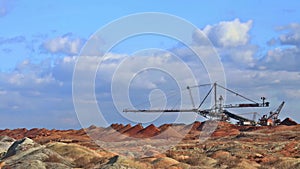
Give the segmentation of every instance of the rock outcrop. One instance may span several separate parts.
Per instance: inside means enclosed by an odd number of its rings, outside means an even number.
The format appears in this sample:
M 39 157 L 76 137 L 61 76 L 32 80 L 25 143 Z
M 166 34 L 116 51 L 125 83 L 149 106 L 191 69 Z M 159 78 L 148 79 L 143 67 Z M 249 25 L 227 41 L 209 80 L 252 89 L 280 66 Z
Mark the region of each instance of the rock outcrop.
M 160 132 L 160 131 L 157 127 L 152 124 L 150 125 L 145 128 L 141 130 L 137 133 L 137 137 L 142 138 L 147 138 L 152 137 L 159 134 Z
M 0 136 L 0 159 L 4 157 L 6 153 L 9 148 L 15 141 L 16 140 L 12 138 L 7 136 Z
M 113 157 L 109 159 L 109 160 L 106 164 L 101 167 L 101 169 L 143 169 L 151 167 L 146 164 L 130 159 L 127 158 L 122 156 L 117 155 Z
M 49 169 L 88 168 L 100 168 L 105 169 L 118 168 L 136 168 L 140 169 L 155 168 L 248 168 L 260 169 L 263 168 L 300 168 L 300 137 L 299 133 L 300 129 L 300 125 L 290 119 L 285 119 L 279 126 L 239 126 L 223 122 L 196 122 L 189 125 L 177 124 L 167 124 L 157 127 L 153 124 L 144 128 L 141 124 L 133 125 L 113 124 L 106 128 L 94 126 L 85 129 L 75 130 L 66 130 L 30 129 L 0 130 L 0 168 L 45 168 Z M 101 145 L 112 145 L 112 140 L 115 141 L 116 149 L 121 150 L 113 153 L 104 150 L 95 143 L 95 138 L 104 138 L 107 140 Z M 201 140 L 203 135 L 208 134 L 206 140 Z M 168 149 L 160 149 L 160 146 Z
M 298 125 L 296 124 L 298 123 L 293 120 L 289 118 L 287 118 L 283 120 L 280 124 L 281 125 L 285 125 L 289 126 L 294 125 Z
M 76 168 L 80 167 L 89 168 L 96 166 L 99 163 L 105 163 L 104 157 L 94 151 L 82 146 L 74 144 L 56 143 L 49 143 L 45 145 L 41 145 L 28 138 L 24 138 L 14 142 L 8 149 L 4 156 L 1 159 L 2 168 L 14 168 L 18 169 L 27 168 L 35 168 L 40 169 L 44 168 L 51 169 L 61 169 Z M 105 157 L 108 158 L 109 156 Z

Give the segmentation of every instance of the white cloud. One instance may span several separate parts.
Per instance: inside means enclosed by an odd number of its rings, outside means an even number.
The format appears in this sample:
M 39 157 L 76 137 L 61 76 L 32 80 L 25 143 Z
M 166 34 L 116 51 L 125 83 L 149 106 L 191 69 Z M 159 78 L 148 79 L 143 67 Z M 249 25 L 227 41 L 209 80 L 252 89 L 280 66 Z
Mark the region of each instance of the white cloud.
M 18 127 L 20 124 L 32 127 L 37 127 L 41 125 L 52 127 L 59 126 L 63 128 L 64 124 L 53 123 L 59 119 L 56 113 L 60 110 L 60 112 L 73 110 L 71 94 L 71 82 L 64 86 L 65 81 L 58 80 L 53 74 L 53 71 L 57 65 L 51 66 L 51 64 L 44 64 L 45 61 L 38 63 L 33 63 L 29 60 L 25 60 L 19 64 L 13 72 L 0 72 L 0 102 L 2 103 L 0 106 L 0 110 L 4 111 L 8 114 L 15 113 L 14 118 L 5 115 L 4 113 L 3 118 L 7 127 Z M 60 72 L 66 76 L 72 76 L 72 74 L 66 74 L 66 72 Z M 71 115 L 60 114 L 61 118 L 62 117 Z M 44 121 L 44 123 L 39 125 L 40 121 Z M 76 117 L 74 113 L 71 117 Z M 74 128 L 77 125 L 73 125 Z
M 258 63 L 257 61 L 256 67 L 261 70 L 262 70 L 266 69 L 278 71 L 276 70 L 300 72 L 300 24 L 296 23 L 293 23 L 286 26 L 282 26 L 277 29 L 279 31 L 283 31 L 278 37 L 274 38 L 271 39 L 273 45 L 277 43 L 277 47 L 273 49 L 270 49 L 265 55 Z
M 249 33 L 250 28 L 251 30 L 252 24 L 252 20 L 250 20 L 244 23 L 240 22 L 239 18 L 234 20 L 232 21 L 223 21 L 219 23 L 216 25 L 209 25 L 204 28 L 203 31 L 208 37 L 212 42 L 212 43 L 218 47 L 235 47 L 243 45 L 246 45 L 249 41 L 250 38 Z
M 106 116 L 110 116 L 109 118 L 116 120 L 115 118 L 112 118 L 112 114 L 120 116 L 120 114 L 112 111 L 116 108 L 121 113 L 124 108 L 131 108 L 128 103 L 129 99 L 128 94 L 130 94 L 135 98 L 131 101 L 135 103 L 148 102 L 148 97 L 149 91 L 159 88 L 167 92 L 169 92 L 179 87 L 185 89 L 187 85 L 193 85 L 198 82 L 191 77 L 189 70 L 186 68 L 188 63 L 186 63 L 178 58 L 167 53 L 160 53 L 158 54 L 154 54 L 150 56 L 146 55 L 124 56 L 118 56 L 118 54 L 109 53 L 107 58 L 105 58 L 99 67 L 96 77 L 90 75 L 94 72 L 97 67 L 95 67 L 100 58 L 83 56 L 77 65 L 79 69 L 78 71 L 80 78 L 75 78 L 79 81 L 72 82 L 80 84 L 76 89 L 76 97 L 78 94 L 80 100 L 76 103 L 82 102 L 82 100 L 91 100 L 95 93 L 87 91 L 85 87 L 90 87 L 86 83 L 95 83 L 96 87 L 96 94 L 98 99 L 99 107 Z M 183 101 L 184 105 L 190 104 L 189 96 L 185 94 Z M 90 110 L 91 105 L 82 103 L 85 108 L 82 110 Z M 150 120 L 143 117 L 135 115 L 133 118 L 142 118 L 139 120 Z M 92 82 L 85 79 L 88 77 L 92 77 Z M 90 120 L 94 120 L 96 117 L 90 117 Z M 95 70 L 89 69 L 91 65 Z M 107 95 L 103 96 L 103 93 L 110 93 Z M 119 117 L 119 120 L 124 121 L 124 117 L 123 119 Z M 180 92 L 176 95 L 180 98 Z M 110 100 L 113 95 L 114 100 Z M 172 102 L 167 106 L 171 106 Z M 206 71 L 201 73 L 206 74 Z M 178 100 L 171 100 L 174 102 Z M 171 75 L 174 79 L 170 78 Z
M 48 52 L 53 53 L 61 53 L 75 55 L 73 54 L 78 54 L 83 44 L 83 40 L 79 38 L 74 38 L 69 34 L 51 39 L 48 40 L 43 43 L 43 48 L 47 50 Z
M 14 112 L 28 112 L 28 118 L 39 115 L 44 117 L 46 113 L 48 120 L 57 124 L 46 124 L 52 126 L 58 125 L 68 127 L 77 125 L 73 107 L 71 90 L 72 86 L 72 75 L 76 57 L 65 57 L 57 60 L 52 68 L 46 68 L 38 64 L 34 64 L 27 60 L 24 61 L 17 72 L 5 73 L 0 74 L 0 80 L 2 88 L 0 94 L 0 100 L 6 107 L 0 106 L 0 108 Z M 278 101 L 288 98 L 295 98 L 297 93 L 299 93 L 300 78 L 300 74 L 296 72 L 267 70 L 252 70 L 254 69 L 242 70 L 232 66 L 225 67 L 228 85 L 234 89 L 251 98 L 255 99 L 261 96 L 266 96 L 276 105 Z M 177 75 L 176 80 L 183 81 L 184 85 L 193 83 L 193 80 L 188 77 L 179 61 L 167 55 L 163 55 L 149 57 L 143 56 L 136 58 L 130 58 L 126 63 L 119 73 L 118 86 L 122 90 L 122 84 L 126 83 L 126 77 L 130 77 L 142 66 L 150 67 L 155 64 Z M 100 94 L 110 92 L 110 87 L 109 78 L 111 78 L 114 71 L 124 58 L 114 54 L 110 54 L 112 59 L 107 59 L 103 62 L 98 71 L 98 76 L 96 80 L 96 85 L 102 86 L 100 90 L 95 90 Z M 151 87 L 152 90 L 160 85 L 167 85 L 166 88 L 170 87 L 171 82 L 169 78 L 163 76 L 157 77 L 156 74 L 151 73 L 149 74 L 144 74 L 138 83 L 140 87 L 144 87 L 144 90 L 139 90 L 133 95 L 144 94 L 141 92 L 149 90 L 150 85 L 156 85 Z M 191 105 L 188 94 L 182 97 L 185 107 L 189 107 Z M 86 71 L 92 71 L 88 68 L 91 63 L 95 63 L 95 58 L 91 57 L 86 57 L 90 61 L 86 62 Z M 111 108 L 106 108 L 110 106 L 104 105 L 103 113 L 111 113 Z M 64 124 L 61 119 L 73 119 L 71 124 Z M 102 100 L 104 103 L 111 100 Z M 121 93 L 117 96 L 122 98 Z M 74 112 L 67 114 L 63 112 Z M 107 99 L 107 96 L 100 99 Z M 198 101 L 198 97 L 193 99 Z M 195 63 L 190 60 L 189 63 Z M 85 81 L 80 83 L 84 85 Z M 58 116 L 57 112 L 62 114 Z M 33 70 L 35 73 L 28 71 Z M 287 110 L 293 111 L 291 108 Z M 288 88 L 283 88 L 284 85 Z M 101 80 L 106 79 L 106 81 Z M 18 107 L 18 109 L 13 108 Z
M 250 44 L 250 36 L 249 32 L 252 27 L 252 19 L 246 22 L 242 22 L 238 19 L 230 21 L 222 21 L 217 24 L 213 25 L 208 25 L 203 29 L 203 33 L 207 36 L 214 46 L 217 51 L 218 51 L 223 62 L 232 64 L 234 66 L 246 68 L 254 66 L 256 61 L 255 59 L 255 55 L 257 51 L 258 47 L 254 45 Z M 203 46 L 207 49 L 207 43 L 201 32 L 195 31 L 193 38 L 195 45 L 199 46 Z
M 277 44 L 276 48 L 272 49 L 269 50 L 261 60 L 257 64 L 257 68 L 261 69 L 282 70 L 295 71 L 299 71 L 300 69 L 300 24 L 296 23 L 291 23 L 291 24 L 284 26 L 278 27 L 277 30 L 281 33 L 278 37 L 274 38 L 273 38 L 268 42 L 274 45 Z
M 296 23 L 292 23 L 292 24 L 279 28 L 280 30 L 284 31 L 288 31 L 288 32 L 279 36 L 279 40 L 281 44 L 287 45 L 291 45 L 300 46 L 300 24 Z
M 173 56 L 166 54 L 160 53 L 159 55 L 147 56 L 143 56 L 129 57 L 119 63 L 119 65 L 114 62 L 108 62 L 103 64 L 104 68 L 111 67 L 115 66 L 116 71 L 114 76 L 118 76 L 118 81 L 120 82 L 124 80 L 122 83 L 128 83 L 127 79 L 132 79 L 133 77 L 145 76 L 138 80 L 144 82 L 138 83 L 145 87 L 150 86 L 155 87 L 153 82 L 157 85 L 165 82 L 165 76 L 170 76 L 175 78 L 178 82 L 186 84 L 181 87 L 186 87 L 187 82 L 192 82 L 190 74 L 191 73 L 188 69 L 189 63 L 181 60 Z M 152 80 L 154 80 L 148 86 L 147 83 Z M 155 76 L 159 74 L 159 77 Z
M 257 46 L 251 45 L 244 45 L 242 46 L 241 46 L 233 48 L 220 48 L 219 51 L 220 54 L 224 63 L 230 64 L 236 67 L 245 68 L 247 68 L 255 66 L 257 61 L 254 57 L 257 51 Z
M 266 54 L 260 61 L 256 63 L 256 67 L 259 69 L 263 69 L 280 70 L 296 71 L 300 71 L 300 48 L 297 46 L 292 46 L 287 48 L 279 47 L 278 47 L 274 49 L 270 49 Z
M 293 72 L 280 70 L 276 71 L 272 70 L 252 70 L 254 69 L 242 70 L 237 68 L 231 67 L 226 67 L 226 75 L 228 79 L 228 83 L 239 84 L 242 86 L 250 86 L 248 87 L 254 86 L 252 87 L 259 86 L 268 86 L 268 85 L 272 86 L 276 85 L 276 86 L 280 85 L 287 86 L 288 84 L 294 86 L 292 87 L 297 87 L 300 83 L 300 73 L 298 72 Z
M 260 97 L 265 96 L 270 103 L 270 108 L 252 109 L 246 109 L 243 111 L 258 111 L 261 115 L 267 113 L 272 110 L 276 109 L 279 104 L 283 101 L 287 103 L 283 111 L 280 116 L 281 119 L 284 119 L 285 117 L 289 117 L 299 122 L 300 117 L 299 115 L 291 112 L 299 112 L 299 107 L 297 99 L 299 98 L 300 75 L 299 72 L 282 71 L 268 70 L 255 70 L 251 69 L 247 70 L 243 70 L 237 69 L 233 67 L 226 67 L 227 85 L 230 88 L 247 97 L 260 102 Z M 232 100 L 237 99 L 237 103 L 238 103 L 244 100 L 233 95 L 227 94 L 227 98 L 229 101 Z M 237 113 L 244 110 L 233 110 Z

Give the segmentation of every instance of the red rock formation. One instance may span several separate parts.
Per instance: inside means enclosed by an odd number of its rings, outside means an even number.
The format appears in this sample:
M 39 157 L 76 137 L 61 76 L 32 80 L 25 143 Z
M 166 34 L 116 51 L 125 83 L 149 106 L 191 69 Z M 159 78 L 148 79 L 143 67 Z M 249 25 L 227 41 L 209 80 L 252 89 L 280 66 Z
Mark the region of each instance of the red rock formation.
M 117 123 L 113 123 L 115 124 L 111 124 L 110 127 L 116 130 L 116 128 L 120 127 L 119 126 L 119 124 Z
M 115 130 L 117 130 L 117 131 L 125 127 L 124 126 L 123 124 L 118 124 L 120 125 L 116 126 Z
M 127 130 L 131 128 L 131 126 L 132 125 L 128 124 L 127 125 L 122 128 L 121 128 L 118 130 L 116 130 L 120 133 L 123 133 Z
M 141 137 L 139 138 L 143 137 L 146 138 L 155 136 L 155 135 L 159 134 L 160 130 L 161 129 L 159 129 L 152 124 L 150 125 L 145 128 L 141 130 L 137 133 L 137 137 Z
M 159 128 L 161 131 L 162 133 L 164 131 L 171 126 L 173 125 L 171 124 L 164 124 L 159 127 Z
M 123 124 L 113 123 L 115 124 L 112 124 L 109 126 L 117 131 L 125 127 L 124 126 Z
M 137 134 L 139 131 L 143 129 L 143 126 L 140 124 L 138 124 L 125 131 L 123 133 L 129 136 L 133 136 Z
M 286 125 L 290 126 L 293 125 L 297 125 L 297 122 L 296 122 L 290 118 L 287 118 L 281 122 L 280 125 Z

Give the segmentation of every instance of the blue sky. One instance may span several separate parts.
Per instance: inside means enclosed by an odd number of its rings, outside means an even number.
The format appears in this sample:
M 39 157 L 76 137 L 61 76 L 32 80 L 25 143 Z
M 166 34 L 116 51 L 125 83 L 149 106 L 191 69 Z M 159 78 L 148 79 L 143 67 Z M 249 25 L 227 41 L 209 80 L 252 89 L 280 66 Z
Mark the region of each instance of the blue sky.
M 233 88 L 252 98 L 259 98 L 262 93 L 272 102 L 271 109 L 276 108 L 283 99 L 287 102 L 286 106 L 283 110 L 281 118 L 290 117 L 300 122 L 299 108 L 298 101 L 300 97 L 300 20 L 299 1 L 264 1 L 260 0 L 248 1 L 168 1 L 69 1 L 48 1 L 0 0 L 0 61 L 0 128 L 36 127 L 57 128 L 80 128 L 72 101 L 72 77 L 75 61 L 86 41 L 98 30 L 114 20 L 131 14 L 145 12 L 162 12 L 180 17 L 192 23 L 205 33 L 215 46 L 223 63 L 228 87 Z M 130 39 L 116 46 L 111 53 L 118 62 L 124 57 L 144 48 L 161 48 L 178 54 L 182 48 L 173 40 L 162 37 L 150 36 L 144 36 Z M 106 103 L 102 108 L 104 112 L 112 111 L 112 113 L 105 113 L 105 117 L 111 122 L 127 122 L 111 105 L 111 98 L 107 99 L 104 94 L 109 94 L 110 88 L 110 83 L 99 83 L 110 78 L 114 70 L 112 62 L 107 62 L 101 69 L 96 90 L 99 94 L 98 98 Z M 167 79 L 155 77 L 149 78 L 150 82 L 143 81 L 143 86 L 151 86 L 146 89 L 138 88 L 139 80 L 133 82 L 138 87 L 132 94 L 138 98 L 138 93 L 148 92 Z M 155 122 L 159 124 L 175 117 L 158 118 Z M 263 108 L 261 115 L 270 111 Z M 232 30 L 236 33 L 232 36 Z M 158 76 L 164 76 L 153 73 Z

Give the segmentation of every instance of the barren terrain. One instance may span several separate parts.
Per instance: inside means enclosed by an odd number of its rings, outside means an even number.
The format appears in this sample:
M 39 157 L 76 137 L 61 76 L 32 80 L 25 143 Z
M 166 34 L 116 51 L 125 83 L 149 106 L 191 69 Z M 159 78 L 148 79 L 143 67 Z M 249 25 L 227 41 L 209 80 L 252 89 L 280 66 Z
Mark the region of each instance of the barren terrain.
M 225 122 L 218 122 L 215 130 L 210 133 L 209 137 L 203 140 L 203 133 L 209 122 L 195 122 L 189 125 L 177 124 L 167 124 L 159 126 L 150 125 L 145 127 L 139 124 L 133 126 L 120 124 L 113 124 L 109 127 L 105 128 L 95 126 L 91 126 L 87 129 L 75 130 L 67 130 L 29 129 L 0 130 L 0 168 L 102 168 L 183 168 L 240 168 L 259 169 L 280 168 L 287 169 L 300 168 L 300 125 L 289 119 L 285 119 L 280 126 L 239 126 Z

